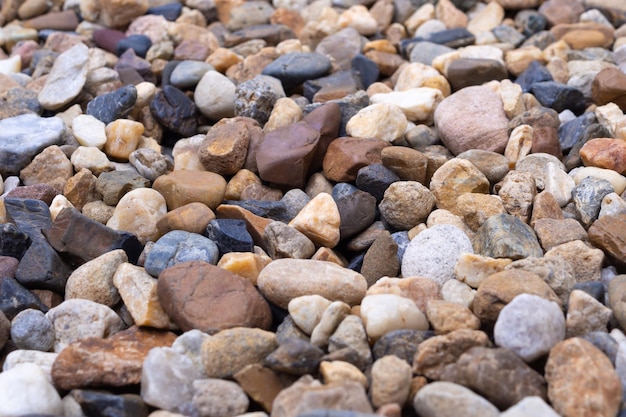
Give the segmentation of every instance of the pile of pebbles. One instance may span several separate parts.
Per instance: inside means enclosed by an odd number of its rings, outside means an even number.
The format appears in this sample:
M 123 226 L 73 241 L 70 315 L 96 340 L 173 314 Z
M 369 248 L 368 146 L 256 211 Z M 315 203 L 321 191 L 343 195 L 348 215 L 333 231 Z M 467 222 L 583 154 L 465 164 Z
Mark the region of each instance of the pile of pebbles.
M 623 417 L 626 382 L 626 5 L 623 0 L 183 0 L 2 0 L 0 16 L 0 416 L 267 417 L 464 416 Z

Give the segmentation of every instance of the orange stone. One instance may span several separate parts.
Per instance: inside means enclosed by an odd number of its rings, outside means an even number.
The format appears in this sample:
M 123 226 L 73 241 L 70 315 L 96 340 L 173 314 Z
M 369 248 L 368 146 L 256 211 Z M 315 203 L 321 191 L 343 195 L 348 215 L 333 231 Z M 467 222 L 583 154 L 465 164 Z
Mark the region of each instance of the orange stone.
M 605 138 L 597 138 L 587 141 L 580 150 L 580 154 L 582 161 L 585 166 L 590 166 L 613 170 L 621 174 L 626 173 L 626 141 L 621 139 Z

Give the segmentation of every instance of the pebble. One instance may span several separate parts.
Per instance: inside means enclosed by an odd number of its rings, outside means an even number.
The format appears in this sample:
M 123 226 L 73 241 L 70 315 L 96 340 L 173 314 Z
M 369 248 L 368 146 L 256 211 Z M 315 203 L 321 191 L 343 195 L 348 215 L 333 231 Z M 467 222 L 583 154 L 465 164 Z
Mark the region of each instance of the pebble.
M 45 316 L 43 312 L 33 309 L 26 309 L 17 314 L 11 322 L 11 329 L 10 333 L 11 339 L 19 349 L 40 351 L 45 352 L 52 350 L 55 338 L 54 333 L 54 329 L 51 322 Z
M 65 299 L 86 299 L 112 308 L 119 302 L 120 298 L 119 294 L 113 283 L 113 277 L 118 267 L 123 263 L 127 262 L 128 258 L 125 252 L 121 248 L 104 254 L 78 267 L 68 278 L 65 290 Z
M 400 405 L 404 405 L 408 399 L 412 374 L 412 370 L 410 365 L 396 356 L 392 355 L 388 355 L 376 360 L 373 365 L 371 371 L 372 381 L 370 389 L 370 393 L 372 400 L 372 405 L 377 408 L 385 404 L 396 403 Z
M 360 312 L 367 334 L 372 340 L 376 340 L 389 331 L 405 328 L 417 330 L 427 330 L 429 326 L 425 315 L 417 308 L 412 300 L 393 294 L 375 294 L 368 295 L 362 299 Z
M 456 415 L 457 410 L 461 409 L 466 410 L 466 416 L 497 416 L 500 414 L 497 408 L 484 398 L 469 389 L 457 384 L 451 382 L 437 381 L 429 384 L 419 390 L 413 401 L 413 407 L 418 414 L 425 417 L 451 417 Z
M 397 229 L 408 230 L 424 222 L 435 206 L 435 197 L 429 189 L 420 183 L 415 181 L 396 181 L 388 187 L 379 206 L 382 218 Z
M 521 417 L 527 415 L 532 415 L 546 417 L 557 417 L 558 415 L 541 397 L 535 396 L 530 396 L 523 399 L 500 414 L 504 417 Z
M 531 362 L 549 353 L 552 347 L 565 338 L 566 328 L 565 318 L 558 304 L 535 295 L 527 294 L 520 294 L 511 300 L 500 312 L 494 328 L 495 343 L 516 353 L 526 362 Z
M 612 315 L 612 311 L 586 292 L 575 289 L 571 292 L 569 300 L 566 321 L 566 333 L 567 337 L 583 336 L 589 333 L 599 331 L 606 331 L 608 323 Z M 604 292 L 601 297 L 604 298 Z
M 390 143 L 400 139 L 407 127 L 408 121 L 406 116 L 398 106 L 385 102 L 373 102 L 375 103 L 362 109 L 347 122 L 346 131 L 349 136 L 364 138 L 378 138 Z
M 54 387 L 48 380 L 45 374 L 37 365 L 24 363 L 2 372 L 0 379 L 0 413 L 7 416 L 43 413 L 52 413 L 60 415 L 64 415 L 64 407 L 59 394 Z M 35 390 L 39 394 L 35 396 L 28 395 L 29 390 Z
M 490 217 L 483 223 L 477 231 L 473 242 L 474 253 L 494 258 L 507 258 L 515 260 L 531 257 L 543 257 L 543 252 L 536 235 L 532 228 L 516 217 L 509 214 L 498 214 Z
M 159 235 L 156 226 L 157 221 L 167 212 L 166 200 L 156 189 L 140 188 L 131 191 L 124 195 L 120 200 L 112 216 L 107 223 L 107 227 L 117 230 L 127 231 L 136 235 L 140 242 L 155 241 Z
M 331 63 L 329 58 L 325 55 L 318 53 L 311 53 L 292 52 L 283 55 L 276 59 L 269 65 L 264 68 L 262 73 L 276 78 L 280 80 L 285 90 L 288 91 L 310 79 L 315 79 L 326 74 L 331 69 Z
M 458 259 L 463 253 L 473 253 L 471 241 L 461 230 L 454 226 L 448 225 L 438 225 L 427 229 L 410 241 L 402 260 L 401 271 L 403 277 L 418 276 L 424 276 L 432 280 L 441 286 L 447 281 L 454 278 L 454 269 Z
M 195 82 L 189 81 L 184 84 L 196 85 L 194 92 L 194 101 L 199 111 L 209 119 L 216 120 L 235 116 L 235 98 L 236 88 L 233 82 L 219 72 L 201 67 L 204 72 L 200 79 Z M 172 75 L 172 83 L 183 89 L 184 87 L 183 82 L 176 79 L 177 73 L 176 69 Z M 189 78 L 189 70 L 183 71 L 184 67 L 179 70 L 185 77 Z M 186 62 L 195 62 L 193 61 L 183 61 Z
M 145 260 L 144 265 L 145 271 L 154 277 L 158 277 L 161 272 L 166 269 L 182 262 L 195 261 L 203 261 L 216 265 L 219 257 L 219 251 L 218 247 L 214 241 L 199 234 L 187 232 L 180 230 L 173 230 L 164 235 L 157 240 L 151 248 Z
M 38 100 L 43 107 L 48 110 L 57 110 L 65 106 L 78 96 L 86 81 L 88 68 L 89 54 L 89 50 L 83 43 L 79 43 L 57 57 L 43 87 L 38 95 Z
M 86 114 L 93 116 L 102 122 L 108 124 L 118 119 L 123 118 L 130 113 L 138 98 L 138 89 L 133 85 L 128 85 L 119 88 L 109 93 L 98 96 L 88 103 Z
M 489 187 L 489 181 L 485 175 L 473 164 L 469 160 L 458 158 L 454 158 L 445 162 L 435 170 L 430 181 L 430 189 L 435 197 L 438 208 L 448 210 L 454 214 L 461 214 L 457 207 L 457 201 L 460 196 L 466 193 L 482 193 L 487 194 Z
M 336 246 L 339 242 L 340 234 L 340 215 L 337 206 L 329 193 L 320 193 L 310 200 L 289 223 L 289 225 L 305 235 L 316 245 L 332 248 Z
M 212 378 L 208 379 L 197 380 L 193 382 L 194 396 L 193 394 L 192 403 L 201 415 L 206 415 L 218 417 L 226 417 L 245 413 L 249 405 L 249 400 L 242 388 L 235 382 Z

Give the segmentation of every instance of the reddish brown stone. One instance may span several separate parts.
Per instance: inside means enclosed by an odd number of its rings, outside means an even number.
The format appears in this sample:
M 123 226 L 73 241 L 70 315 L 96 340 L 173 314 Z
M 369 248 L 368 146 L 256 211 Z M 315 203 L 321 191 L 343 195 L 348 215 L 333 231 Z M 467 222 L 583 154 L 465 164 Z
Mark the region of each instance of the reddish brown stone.
M 609 48 L 614 39 L 614 29 L 607 25 L 601 23 L 590 21 L 581 22 L 566 24 L 559 24 L 551 28 L 550 30 L 557 40 L 564 40 L 572 49 L 581 49 L 593 47 Z
M 359 170 L 365 166 L 373 164 L 382 164 L 381 150 L 391 145 L 382 139 L 367 138 L 342 137 L 331 142 L 324 158 L 323 165 L 324 174 L 329 180 L 339 182 L 349 182 L 355 180 Z
M 296 10 L 291 10 L 283 8 L 277 8 L 274 12 L 269 21 L 273 24 L 281 24 L 289 27 L 298 37 L 305 24 L 304 20 Z
M 202 42 L 193 40 L 184 40 L 174 49 L 174 59 L 179 60 L 188 60 L 203 61 L 209 56 L 212 51 L 210 50 L 209 46 Z
M 592 224 L 588 231 L 588 237 L 591 243 L 613 257 L 615 260 L 619 261 L 622 265 L 626 264 L 626 214 L 620 214 L 618 215 L 609 215 L 601 217 Z
M 272 322 L 272 316 L 268 304 L 250 282 L 244 278 L 218 267 L 202 261 L 192 261 L 178 264 L 163 271 L 159 276 L 157 287 L 157 294 L 162 307 L 171 319 L 184 331 L 195 329 L 211 333 L 221 330 L 236 327 L 247 327 L 269 329 Z
M 597 74 L 592 83 L 592 98 L 594 103 L 598 105 L 604 105 L 610 102 L 617 104 L 623 111 L 626 110 L 626 74 L 616 68 L 611 67 L 603 70 Z
M 88 169 L 83 168 L 66 182 L 63 192 L 64 196 L 80 211 L 84 205 L 90 202 L 101 200 L 102 198 L 101 194 L 97 191 L 96 184 L 97 179 Z
M 319 171 L 322 167 L 324 157 L 331 142 L 337 138 L 341 117 L 340 107 L 337 103 L 331 102 L 323 105 L 317 108 L 303 118 L 303 121 L 320 133 L 320 138 L 311 163 L 309 174 Z
M 536 195 L 533 201 L 533 209 L 530 224 L 532 228 L 538 219 L 551 219 L 562 220 L 564 217 L 563 213 L 554 196 L 549 191 L 543 191 Z
M 59 305 L 64 301 L 64 297 L 58 293 L 48 290 L 31 289 L 31 292 L 41 300 L 44 305 L 51 309 Z
M 60 193 L 53 187 L 49 185 L 45 184 L 33 184 L 35 185 L 21 186 L 16 188 L 7 194 L 7 198 L 12 198 L 35 199 L 43 201 L 48 205 L 50 205 L 55 196 Z
M 232 175 L 239 171 L 243 166 L 245 162 L 250 140 L 249 130 L 244 122 L 233 119 L 223 119 L 212 127 L 199 147 L 198 154 L 200 160 L 204 167 L 209 171 L 215 172 L 221 175 Z
M 206 227 L 211 220 L 215 219 L 215 215 L 211 209 L 204 204 L 198 202 L 194 202 L 170 211 L 157 221 L 157 228 L 162 235 L 173 230 L 183 230 L 188 232 L 201 234 L 205 231 Z
M 161 193 L 165 199 L 167 203 L 168 210 L 172 210 L 190 203 L 197 202 L 203 203 L 214 210 L 221 202 L 225 193 L 226 187 L 226 181 L 222 176 L 213 172 L 204 171 L 177 170 L 165 175 L 162 175 L 155 180 L 152 188 Z
M 605 138 L 596 138 L 590 140 L 583 145 L 579 153 L 582 161 L 585 166 L 590 166 L 608 169 L 615 171 L 622 174 L 626 173 L 626 141 L 621 139 Z
M 533 127 L 533 141 L 531 153 L 548 153 L 555 156 L 560 159 L 562 158 L 562 153 L 559 140 L 558 131 L 560 124 L 557 111 L 544 107 L 536 107 L 517 116 L 509 122 L 509 129 L 511 130 L 518 126 L 526 124 Z
M 408 62 L 399 55 L 375 50 L 371 50 L 367 52 L 366 51 L 365 56 L 376 63 L 378 65 L 380 73 L 385 76 L 390 76 L 394 74 L 402 64 Z
M 242 191 L 240 196 L 240 200 L 254 200 L 275 201 L 279 201 L 283 197 L 283 193 L 278 189 L 269 187 L 265 185 L 257 183 L 253 183 L 246 186 Z
M 55 386 L 64 390 L 86 387 L 92 387 L 113 386 L 118 387 L 137 384 L 141 381 L 142 366 L 145 358 L 150 350 L 155 347 L 170 347 L 177 337 L 174 333 L 145 328 L 132 327 L 124 331 L 119 332 L 107 339 L 97 338 L 88 338 L 72 343 L 60 352 L 53 364 L 51 373 Z

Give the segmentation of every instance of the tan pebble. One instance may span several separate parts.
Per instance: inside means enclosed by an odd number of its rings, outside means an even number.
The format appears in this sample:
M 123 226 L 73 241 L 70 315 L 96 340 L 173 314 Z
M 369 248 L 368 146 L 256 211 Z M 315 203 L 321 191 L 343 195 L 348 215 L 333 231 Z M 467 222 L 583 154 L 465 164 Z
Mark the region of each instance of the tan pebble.
M 79 210 L 87 203 L 94 201 L 101 200 L 102 197 L 96 188 L 96 182 L 97 178 L 87 169 L 83 168 L 67 181 L 62 194 Z
M 167 202 L 167 207 L 171 210 L 193 202 L 199 202 L 204 204 L 213 210 L 222 202 L 226 187 L 226 180 L 220 175 L 212 172 L 204 171 L 191 171 L 181 170 L 162 175 L 153 183 L 153 188 L 162 194 Z
M 328 344 L 329 338 L 335 331 L 344 318 L 350 314 L 351 310 L 349 305 L 341 301 L 334 301 L 327 307 L 321 317 L 319 322 L 315 327 L 311 333 L 310 343 L 315 346 L 322 348 L 325 348 Z
M 50 212 L 52 220 L 53 221 L 62 209 L 67 208 L 74 207 L 72 203 L 63 195 L 59 194 L 53 198 L 52 202 L 50 205 Z
M 436 12 L 435 6 L 430 3 L 426 3 L 417 9 L 404 23 L 404 25 L 409 32 L 409 33 L 414 34 L 417 29 L 424 23 L 435 18 Z
M 115 169 L 115 167 L 112 162 L 108 159 L 106 154 L 96 147 L 90 146 L 79 146 L 71 155 L 70 159 L 75 171 L 79 171 L 83 169 L 87 169 L 92 172 L 95 176 L 99 176 L 102 173 L 111 171 Z
M 213 66 L 215 70 L 221 73 L 225 73 L 227 69 L 241 62 L 242 58 L 233 52 L 226 48 L 219 47 L 215 50 L 209 55 L 205 61 Z
M 385 39 L 377 39 L 379 40 L 370 41 L 365 44 L 362 49 L 362 53 L 369 52 L 367 51 L 373 50 L 390 53 L 398 53 L 395 47 L 389 40 Z
M 476 193 L 464 193 L 457 200 L 457 204 L 459 212 L 465 223 L 472 231 L 476 232 L 481 225 L 492 215 L 507 213 L 503 204 L 502 199 L 495 195 Z
M 351 27 L 355 28 L 362 36 L 369 36 L 375 34 L 378 28 L 378 25 L 376 21 L 369 12 L 369 10 L 363 5 L 357 4 L 344 11 L 338 18 L 337 23 L 340 28 Z
M 395 404 L 404 405 L 407 401 L 410 391 L 410 384 L 412 377 L 412 371 L 411 366 L 404 360 L 394 355 L 386 355 L 376 360 L 371 369 L 371 378 L 370 395 L 372 399 L 372 405 L 377 408 L 387 404 Z
M 343 267 L 347 267 L 348 261 L 338 252 L 332 249 L 324 247 L 320 247 L 314 254 L 311 258 L 313 260 L 317 260 L 322 261 L 331 262 Z
M 115 305 L 121 297 L 113 284 L 113 278 L 116 271 L 119 266 L 128 260 L 126 253 L 121 249 L 117 249 L 99 256 L 96 258 L 85 263 L 72 272 L 67 281 L 65 292 L 65 299 L 71 299 L 75 298 L 86 299 L 111 307 Z
M 377 340 L 386 333 L 393 330 L 404 329 L 427 330 L 429 325 L 424 314 L 420 311 L 412 300 L 393 294 L 375 294 L 364 297 L 361 303 L 360 315 L 369 338 L 373 340 Z
M 302 119 L 303 115 L 302 109 L 291 98 L 283 97 L 277 100 L 274 106 L 267 122 L 263 128 L 264 132 L 269 132 L 279 127 L 288 125 L 299 121 Z
M 445 163 L 434 173 L 430 183 L 430 190 L 435 196 L 438 207 L 449 210 L 455 214 L 461 214 L 457 206 L 456 201 L 460 195 L 469 192 L 488 193 L 489 189 L 489 181 L 472 163 L 467 160 L 456 158 Z
M 202 203 L 198 202 L 193 202 L 179 207 L 170 211 L 160 218 L 157 223 L 157 228 L 160 234 L 163 235 L 173 230 L 181 230 L 193 233 L 202 234 L 211 220 L 215 219 L 215 214 L 209 207 Z
M 226 200 L 241 200 L 241 194 L 246 187 L 253 184 L 261 184 L 261 181 L 255 173 L 249 170 L 245 169 L 241 169 L 233 176 L 227 184 L 225 193 L 224 198 Z
M 262 256 L 256 253 L 244 252 L 231 252 L 223 255 L 216 266 L 218 266 L 228 271 L 243 277 L 255 285 L 261 270 L 271 261 L 271 258 Z
M 353 381 L 360 384 L 367 389 L 369 384 L 367 378 L 360 369 L 348 362 L 340 361 L 322 361 L 320 364 L 320 373 L 323 378 L 325 384 L 340 383 L 346 381 Z
M 167 213 L 166 200 L 156 189 L 140 188 L 131 191 L 124 195 L 120 200 L 111 219 L 107 222 L 107 226 L 115 230 L 127 231 L 136 235 L 140 242 L 145 244 L 149 241 L 155 241 L 159 238 L 159 233 L 156 226 L 159 219 Z
M 581 336 L 595 331 L 606 332 L 608 323 L 612 316 L 612 310 L 601 303 L 586 292 L 579 290 L 573 290 L 570 294 L 566 318 L 566 338 Z
M 340 218 L 336 203 L 328 193 L 320 193 L 311 200 L 298 214 L 289 224 L 305 235 L 318 245 L 332 248 L 338 244 L 340 235 L 339 232 Z
M 107 140 L 104 146 L 104 151 L 109 157 L 123 162 L 127 161 L 130 154 L 137 149 L 141 136 L 144 132 L 144 127 L 141 123 L 126 119 L 119 119 L 108 124 L 105 129 Z
M 480 255 L 467 253 L 460 256 L 455 267 L 455 274 L 458 280 L 465 283 L 474 288 L 478 288 L 481 282 L 494 273 L 502 271 L 508 265 L 513 261 L 510 259 L 504 258 L 498 259 Z
M 107 205 L 104 201 L 97 200 L 97 201 L 90 202 L 85 204 L 82 209 L 82 213 L 89 218 L 98 222 L 105 225 L 108 221 L 113 215 L 115 207 Z
M 505 55 L 505 62 L 507 70 L 515 76 L 519 76 L 533 61 L 538 61 L 542 64 L 546 62 L 543 61 L 543 55 L 541 50 L 535 46 L 526 46 L 513 50 L 507 51 Z
M 467 30 L 474 34 L 490 31 L 500 24 L 504 18 L 505 14 L 504 8 L 497 2 L 490 2 L 481 10 L 472 16 L 467 25 Z
M 522 100 L 522 90 L 520 85 L 509 80 L 505 79 L 500 82 L 499 94 L 503 102 L 503 107 L 508 118 L 511 119 L 525 111 L 524 104 Z
M 72 122 L 72 132 L 79 144 L 87 147 L 92 146 L 102 149 L 107 140 L 105 129 L 105 124 L 91 115 L 77 115 Z
M 473 314 L 469 308 L 462 304 L 441 300 L 430 300 L 427 306 L 426 314 L 429 321 L 437 334 L 445 334 L 456 330 L 463 329 L 478 330 L 480 327 L 480 320 Z
M 532 148 L 534 130 L 532 126 L 528 125 L 519 125 L 511 133 L 505 149 L 504 155 L 508 159 L 510 168 L 514 169 L 517 162 L 529 154 Z
M 423 277 L 406 277 L 402 278 L 386 277 L 381 278 L 367 290 L 367 295 L 384 294 L 395 294 L 412 300 L 419 309 L 424 312 L 429 301 L 435 299 L 441 299 L 439 287 L 433 280 Z
M 174 170 L 206 171 L 206 169 L 199 158 L 198 151 L 202 142 L 204 141 L 206 135 L 200 134 L 191 137 L 178 140 L 174 146 L 172 154 L 174 158 Z
M 362 109 L 347 122 L 346 131 L 349 136 L 364 138 L 378 138 L 389 142 L 393 142 L 403 136 L 408 124 L 407 118 L 397 106 L 387 103 L 379 103 L 368 106 Z

